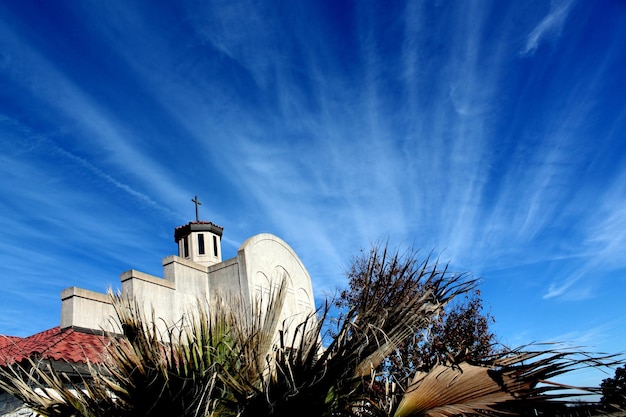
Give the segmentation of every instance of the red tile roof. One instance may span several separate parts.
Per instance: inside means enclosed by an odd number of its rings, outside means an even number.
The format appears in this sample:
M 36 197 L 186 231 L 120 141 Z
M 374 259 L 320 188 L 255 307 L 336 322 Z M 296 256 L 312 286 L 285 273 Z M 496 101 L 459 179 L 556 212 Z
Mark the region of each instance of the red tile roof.
M 5 366 L 12 363 L 20 362 L 28 358 L 36 360 L 42 359 L 78 363 L 97 363 L 102 361 L 102 355 L 108 342 L 108 337 L 84 332 L 71 328 L 63 329 L 56 327 L 25 338 L 0 335 L 0 366 Z
M 22 339 L 21 337 L 10 336 L 6 336 L 0 335 L 0 352 L 2 352 L 5 347 L 6 346 L 11 345 Z

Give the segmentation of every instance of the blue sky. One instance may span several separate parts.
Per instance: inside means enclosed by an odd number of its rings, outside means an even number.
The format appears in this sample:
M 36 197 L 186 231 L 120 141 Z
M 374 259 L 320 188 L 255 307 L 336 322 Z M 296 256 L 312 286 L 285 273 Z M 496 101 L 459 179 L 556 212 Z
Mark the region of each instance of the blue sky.
M 626 351 L 626 137 L 626 6 L 621 1 L 426 1 L 420 2 L 316 1 L 279 2 L 225 1 L 18 1 L 0 3 L 0 279 L 0 333 L 24 336 L 59 324 L 61 290 L 72 285 L 102 292 L 118 285 L 120 273 L 131 268 L 161 276 L 161 258 L 176 252 L 172 229 L 194 219 L 193 195 L 203 200 L 200 216 L 224 227 L 223 258 L 231 258 L 246 238 L 265 231 L 282 237 L 297 251 L 312 276 L 318 302 L 344 283 L 343 272 L 354 254 L 380 240 L 437 253 L 457 271 L 466 271 L 482 279 L 480 288 L 501 341 L 512 346 L 537 341 L 565 341 L 598 351 Z M 597 382 L 597 374 L 580 377 Z

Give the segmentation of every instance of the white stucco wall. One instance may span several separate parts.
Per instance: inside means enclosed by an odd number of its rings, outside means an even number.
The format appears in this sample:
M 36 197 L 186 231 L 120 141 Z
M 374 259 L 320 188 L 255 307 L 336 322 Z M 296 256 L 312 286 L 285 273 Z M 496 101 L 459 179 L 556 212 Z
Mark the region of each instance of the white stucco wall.
M 238 262 L 244 267 L 247 278 L 248 291 L 251 297 L 259 297 L 266 298 L 269 294 L 272 286 L 278 286 L 282 279 L 287 280 L 287 292 L 284 307 L 281 314 L 281 319 L 285 324 L 285 329 L 292 333 L 294 326 L 302 322 L 306 317 L 315 313 L 315 307 L 311 279 L 303 264 L 293 249 L 281 239 L 271 234 L 260 234 L 250 238 L 243 243 L 238 252 Z
M 261 296 L 266 299 L 270 292 L 270 285 L 277 286 L 281 279 L 287 280 L 287 295 L 281 317 L 288 327 L 314 313 L 315 307 L 310 276 L 293 249 L 281 239 L 271 234 L 259 234 L 245 241 L 239 249 L 236 257 L 208 267 L 177 256 L 170 256 L 163 259 L 164 279 L 134 270 L 121 273 L 122 296 L 136 299 L 143 308 L 147 318 L 151 316 L 153 310 L 162 327 L 178 322 L 182 316 L 192 310 L 198 301 L 210 300 L 212 296 L 240 296 L 249 301 Z M 62 327 L 73 327 L 119 332 L 119 327 L 113 325 L 111 320 L 115 314 L 107 295 L 72 287 L 62 292 Z
M 198 301 L 210 300 L 212 295 L 235 295 L 251 301 L 256 297 L 269 295 L 272 285 L 277 286 L 281 279 L 286 279 L 288 285 L 285 306 L 281 314 L 288 335 L 299 322 L 315 311 L 311 279 L 304 266 L 292 248 L 279 238 L 270 234 L 259 234 L 245 241 L 239 249 L 236 257 L 208 267 L 177 256 L 169 256 L 163 260 L 164 278 L 158 277 L 134 270 L 121 273 L 122 296 L 135 298 L 144 309 L 146 316 L 154 309 L 155 317 L 171 324 L 178 322 L 182 315 L 192 310 Z M 71 287 L 62 292 L 61 328 L 74 327 L 101 331 L 120 332 L 119 325 L 115 324 L 115 312 L 107 294 Z M 8 394 L 0 392 L 0 416 L 23 417 L 37 415 Z
M 61 296 L 62 303 L 60 328 L 75 327 L 90 329 L 113 331 L 110 318 L 115 317 L 115 312 L 108 295 L 75 287 L 71 287 L 62 291 Z

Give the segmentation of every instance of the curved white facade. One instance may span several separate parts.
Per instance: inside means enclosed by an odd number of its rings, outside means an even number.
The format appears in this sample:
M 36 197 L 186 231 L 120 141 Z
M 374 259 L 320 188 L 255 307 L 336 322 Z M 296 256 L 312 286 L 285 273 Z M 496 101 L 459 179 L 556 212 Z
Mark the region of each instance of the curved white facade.
M 207 266 L 179 256 L 169 256 L 163 260 L 164 273 L 162 278 L 131 270 L 121 274 L 122 296 L 136 299 L 143 307 L 148 318 L 153 310 L 155 317 L 165 325 L 171 325 L 180 321 L 183 315 L 193 310 L 198 300 L 210 303 L 217 298 L 240 297 L 250 304 L 268 299 L 273 287 L 277 287 L 283 279 L 286 283 L 286 295 L 281 318 L 288 336 L 294 327 L 316 312 L 311 280 L 309 274 L 294 250 L 283 240 L 271 234 L 259 234 L 248 239 L 241 245 L 235 258 Z M 106 295 L 73 287 L 63 290 L 61 328 L 73 327 L 80 329 L 119 331 L 111 320 L 115 313 Z

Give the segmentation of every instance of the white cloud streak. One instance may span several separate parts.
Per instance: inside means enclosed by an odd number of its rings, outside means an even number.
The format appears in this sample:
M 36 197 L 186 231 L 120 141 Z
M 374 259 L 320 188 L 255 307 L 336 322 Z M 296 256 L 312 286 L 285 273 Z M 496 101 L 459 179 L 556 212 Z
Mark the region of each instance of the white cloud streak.
M 121 69 L 117 74 L 132 91 L 112 96 L 117 104 L 137 93 L 141 98 L 120 110 L 95 96 L 48 54 L 1 27 L 0 46 L 7 52 L 2 73 L 57 117 L 60 129 L 36 140 L 20 142 L 24 165 L 43 145 L 66 167 L 45 178 L 46 169 L 28 171 L 19 161 L 6 168 L 13 180 L 21 171 L 55 191 L 59 200 L 45 202 L 31 189 L 22 190 L 21 197 L 50 211 L 42 220 L 65 236 L 63 225 L 91 208 L 100 191 L 85 188 L 76 196 L 65 182 L 80 174 L 109 193 L 112 201 L 119 195 L 151 209 L 163 220 L 177 217 L 164 200 L 187 202 L 196 193 L 217 215 L 211 218 L 229 229 L 223 245 L 237 248 L 239 242 L 257 232 L 275 233 L 294 246 L 314 278 L 317 292 L 322 293 L 341 283 L 339 267 L 362 246 L 382 239 L 441 252 L 454 262 L 454 268 L 495 275 L 512 281 L 499 296 L 506 310 L 523 311 L 519 304 L 535 302 L 551 312 L 598 295 L 601 284 L 593 285 L 594 268 L 621 268 L 620 250 L 626 243 L 625 199 L 616 179 L 609 193 L 589 189 L 597 185 L 584 178 L 588 161 L 598 152 L 589 136 L 590 116 L 601 112 L 593 105 L 615 63 L 609 55 L 593 70 L 562 71 L 571 56 L 557 49 L 545 61 L 519 58 L 535 54 L 560 34 L 575 8 L 574 1 L 556 1 L 535 20 L 520 49 L 517 21 L 520 6 L 508 5 L 488 9 L 482 2 L 463 2 L 458 4 L 406 2 L 403 10 L 391 7 L 382 20 L 375 8 L 360 2 L 348 10 L 305 10 L 296 4 L 270 10 L 266 4 L 236 0 L 225 2 L 185 2 L 167 9 L 178 15 L 173 19 L 157 6 L 148 13 L 139 6 L 113 2 L 92 2 L 73 10 L 88 34 Z M 96 236 L 105 226 L 82 215 L 70 236 L 120 264 L 132 248 L 99 242 Z M 149 133 L 138 127 L 131 109 L 147 104 L 159 114 L 145 114 Z M 31 239 L 45 239 L 45 233 L 15 221 L 15 231 Z M 113 225 L 106 235 L 119 242 L 132 241 L 133 234 Z M 142 151 L 154 146 L 172 151 L 162 156 Z M 599 201 L 597 215 L 591 212 L 593 200 Z M 337 11 L 346 21 L 331 21 Z M 20 251 L 19 256 L 32 257 L 33 251 Z M 40 261 L 54 263 L 54 253 Z M 12 271 L 23 273 L 20 265 L 12 264 Z M 128 221 L 144 223 L 130 214 Z M 81 258 L 74 265 L 89 264 Z
M 87 147 L 86 152 L 107 152 L 107 157 L 103 158 L 120 170 L 137 178 L 147 187 L 156 187 L 155 194 L 182 197 L 178 185 L 173 183 L 163 172 L 160 166 L 132 145 L 132 138 L 135 133 L 120 120 L 98 105 L 96 98 L 90 97 L 62 74 L 47 60 L 5 28 L 1 33 L 1 47 L 13 56 L 12 61 L 20 62 L 19 66 L 11 68 L 14 80 L 44 103 L 60 113 L 58 131 L 72 131 L 81 138 L 81 144 L 90 144 L 91 150 Z M 144 193 L 137 191 L 96 167 L 85 160 L 57 147 L 59 152 L 79 163 L 88 170 L 127 193 L 171 215 L 176 215 L 152 200 Z
M 559 35 L 570 11 L 576 0 L 552 0 L 549 12 L 527 36 L 525 46 L 521 51 L 521 55 L 533 55 L 536 51 L 541 43 L 554 38 Z

